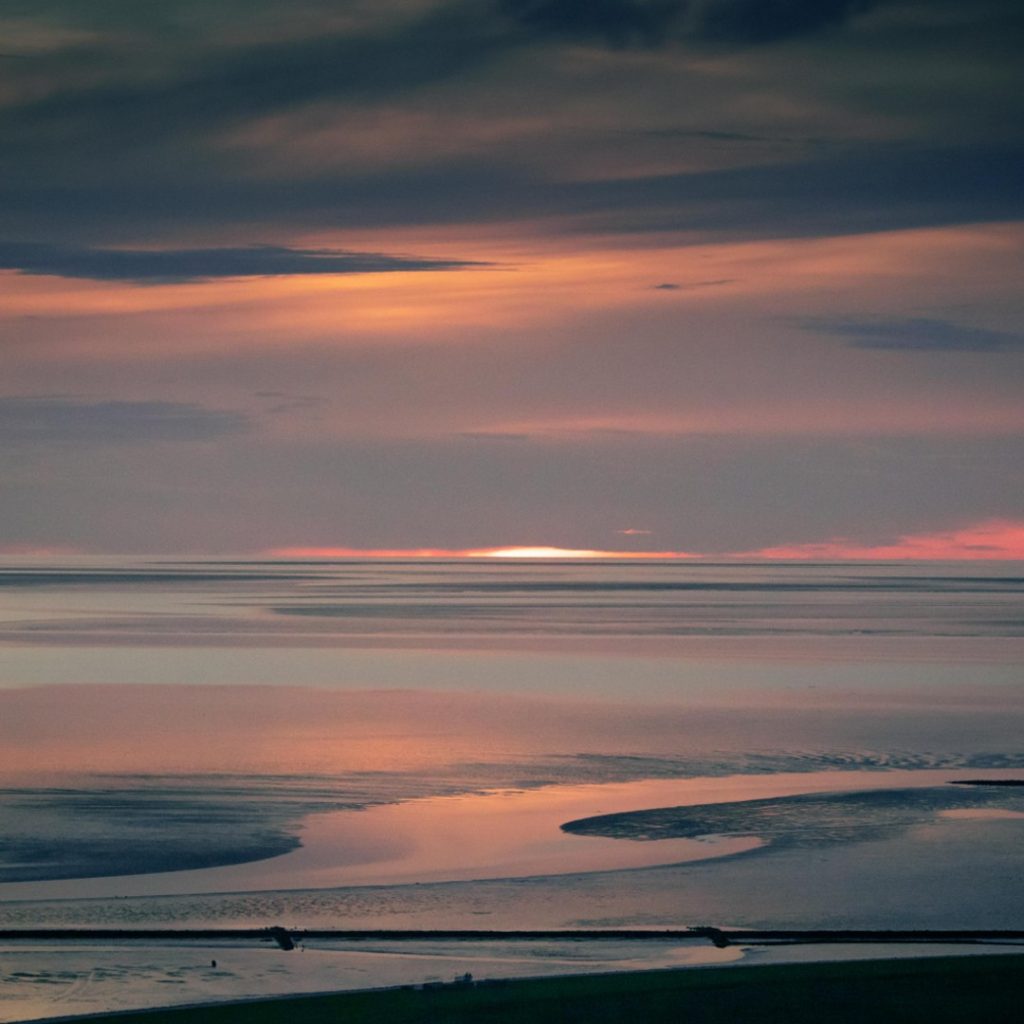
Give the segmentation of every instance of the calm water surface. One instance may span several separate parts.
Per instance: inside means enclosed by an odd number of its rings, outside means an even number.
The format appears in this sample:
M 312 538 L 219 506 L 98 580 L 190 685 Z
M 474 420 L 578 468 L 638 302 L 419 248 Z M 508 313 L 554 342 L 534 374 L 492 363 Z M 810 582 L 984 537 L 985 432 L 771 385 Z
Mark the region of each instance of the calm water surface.
M 0 568 L 0 923 L 356 923 L 371 927 L 687 924 L 1023 927 L 1020 791 L 949 788 L 952 778 L 1024 778 L 1022 667 L 1024 570 L 1020 565 L 878 565 L 511 562 L 9 562 Z M 613 832 L 589 839 L 560 832 L 557 793 L 623 785 L 623 805 L 597 801 L 601 813 L 676 805 L 670 789 L 647 801 L 627 787 L 724 780 L 701 811 L 708 832 L 659 839 Z M 747 809 L 768 780 L 789 793 L 887 791 L 895 795 Z M 528 808 L 537 829 L 527 858 L 503 857 L 502 808 Z M 347 885 L 331 859 L 404 865 L 393 877 L 368 866 Z M 321 881 L 287 870 L 315 849 Z M 708 858 L 685 858 L 671 843 L 705 843 Z M 767 817 L 796 823 L 785 836 L 766 825 Z M 454 806 L 476 809 L 441 828 Z

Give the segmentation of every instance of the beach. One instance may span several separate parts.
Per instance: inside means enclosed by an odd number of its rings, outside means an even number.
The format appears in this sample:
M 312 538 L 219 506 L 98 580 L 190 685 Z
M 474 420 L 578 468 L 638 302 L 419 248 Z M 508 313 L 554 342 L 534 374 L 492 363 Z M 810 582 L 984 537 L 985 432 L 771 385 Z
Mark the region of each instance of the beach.
M 646 1021 L 678 1020 L 678 1003 L 659 1007 L 657 992 L 687 1001 L 687 1018 L 712 1021 L 744 1020 L 817 1020 L 822 999 L 836 1002 L 835 1020 L 864 1020 L 863 1014 L 901 1004 L 900 1020 L 961 1021 L 989 1008 L 994 1021 L 1009 1021 L 1024 956 L 1016 946 L 852 945 L 717 950 L 712 947 L 652 940 L 641 950 L 614 940 L 563 943 L 493 942 L 471 947 L 423 941 L 403 950 L 382 940 L 366 944 L 310 944 L 304 953 L 246 949 L 231 943 L 183 943 L 134 949 L 116 944 L 33 948 L 32 968 L 0 988 L 0 1019 L 13 1022 L 115 1013 L 111 1020 L 133 1022 L 132 1009 L 146 1009 L 144 1020 L 198 1024 L 283 1018 L 301 1022 L 335 1019 L 400 1022 L 409 1020 L 467 1020 L 487 1007 L 488 1019 L 617 1019 L 616 999 L 624 998 Z M 2 956 L 18 962 L 18 948 L 3 944 Z M 781 1001 L 775 1010 L 765 1010 L 774 996 Z M 807 999 L 808 989 L 819 989 L 818 997 Z

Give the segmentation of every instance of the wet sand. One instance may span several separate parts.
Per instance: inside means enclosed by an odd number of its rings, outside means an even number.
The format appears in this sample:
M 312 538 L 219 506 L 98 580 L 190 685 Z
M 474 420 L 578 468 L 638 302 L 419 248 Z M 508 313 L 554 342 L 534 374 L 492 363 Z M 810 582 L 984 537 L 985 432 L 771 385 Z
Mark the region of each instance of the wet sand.
M 243 1007 L 249 1014 L 264 1006 L 286 1013 L 287 1019 L 301 1022 L 305 1001 L 291 1004 L 287 996 L 364 991 L 398 986 L 449 983 L 469 972 L 477 981 L 609 974 L 642 971 L 657 975 L 674 968 L 740 968 L 750 965 L 787 965 L 920 960 L 950 954 L 972 959 L 1020 952 L 1021 946 L 905 944 L 797 945 L 715 948 L 705 940 L 654 940 L 640 944 L 601 939 L 584 941 L 501 941 L 474 943 L 427 941 L 407 942 L 310 940 L 302 953 L 233 942 L 87 943 L 4 943 L 0 950 L 0 1020 L 15 1021 L 176 1006 L 219 1007 L 226 1015 Z
M 560 825 L 575 819 L 618 812 L 804 794 L 944 785 L 960 778 L 1005 778 L 1006 770 L 933 770 L 833 771 L 645 781 L 596 785 L 556 786 L 424 799 L 370 808 L 317 814 L 307 818 L 300 833 L 302 847 L 280 857 L 238 865 L 192 871 L 0 885 L 0 900 L 138 896 L 324 888 L 543 876 L 619 870 L 703 861 L 756 850 L 763 842 L 750 834 L 643 842 L 564 833 Z

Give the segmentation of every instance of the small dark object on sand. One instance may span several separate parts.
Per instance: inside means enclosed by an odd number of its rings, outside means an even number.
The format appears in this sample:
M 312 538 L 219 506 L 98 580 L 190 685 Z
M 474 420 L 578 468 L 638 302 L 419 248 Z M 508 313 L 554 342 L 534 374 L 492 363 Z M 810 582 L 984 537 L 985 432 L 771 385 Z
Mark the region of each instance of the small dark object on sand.
M 294 950 L 295 944 L 290 933 L 283 927 L 279 926 L 275 926 L 268 929 L 269 934 L 283 951 L 289 951 Z

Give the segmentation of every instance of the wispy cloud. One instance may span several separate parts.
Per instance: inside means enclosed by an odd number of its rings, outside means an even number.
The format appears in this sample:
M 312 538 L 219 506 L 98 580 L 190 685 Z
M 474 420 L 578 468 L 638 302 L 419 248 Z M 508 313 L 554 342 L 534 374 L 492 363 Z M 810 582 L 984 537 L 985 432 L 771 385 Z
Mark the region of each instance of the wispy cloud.
M 635 134 L 650 138 L 696 140 L 702 142 L 733 144 L 738 143 L 743 144 L 799 146 L 826 146 L 829 140 L 819 137 L 794 137 L 781 134 L 777 135 L 761 135 L 743 132 L 708 129 L 676 128 L 663 128 L 645 129 Z
M 0 437 L 5 443 L 26 442 L 126 443 L 149 441 L 203 441 L 244 432 L 250 428 L 247 416 L 234 411 L 211 409 L 196 404 L 161 401 L 91 401 L 69 396 L 0 397 Z
M 997 352 L 1024 349 L 1024 334 L 1015 333 L 962 325 L 948 320 L 918 317 L 890 319 L 847 318 L 818 318 L 804 321 L 804 328 L 849 339 L 849 344 L 858 348 L 917 351 L 946 351 Z
M 652 290 L 665 291 L 674 291 L 695 290 L 734 283 L 735 279 L 731 278 L 720 278 L 722 279 L 706 280 L 686 283 L 672 282 L 664 282 L 651 286 Z
M 10 242 L 0 244 L 0 269 L 14 270 L 24 274 L 159 284 L 234 277 L 358 274 L 434 271 L 485 265 L 480 262 L 324 249 L 298 249 L 272 245 L 247 247 L 167 250 L 109 249 Z

